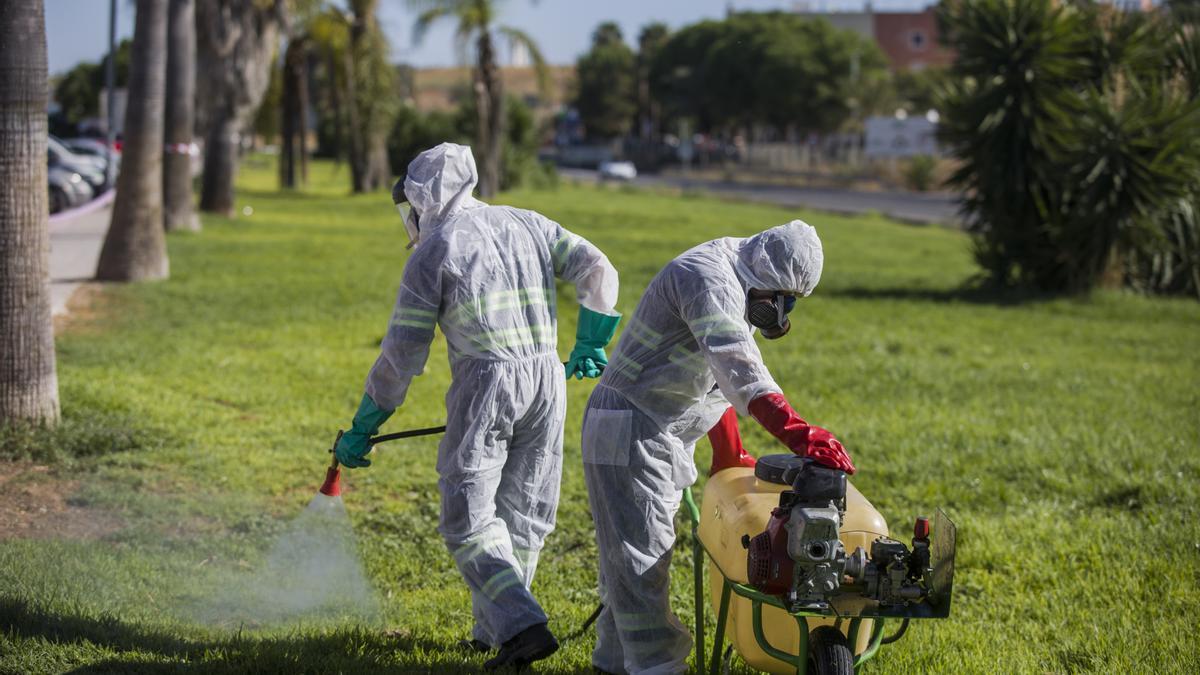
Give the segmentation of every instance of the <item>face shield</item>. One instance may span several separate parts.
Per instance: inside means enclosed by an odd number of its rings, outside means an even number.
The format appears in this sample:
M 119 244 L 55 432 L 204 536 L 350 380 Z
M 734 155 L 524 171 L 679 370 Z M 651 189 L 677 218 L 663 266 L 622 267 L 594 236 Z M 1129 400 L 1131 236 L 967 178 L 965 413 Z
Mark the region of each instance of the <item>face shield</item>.
M 419 224 L 419 215 L 409 202 L 406 201 L 396 204 L 397 210 L 404 224 L 405 229 L 410 241 L 406 248 L 410 249 L 416 246 L 419 242 L 420 237 Z
M 777 339 L 785 335 L 790 331 L 791 325 L 788 315 L 795 305 L 797 299 L 792 293 L 778 292 L 768 293 L 761 291 L 753 290 L 748 294 L 746 319 L 751 325 L 759 329 L 764 337 L 768 339 Z

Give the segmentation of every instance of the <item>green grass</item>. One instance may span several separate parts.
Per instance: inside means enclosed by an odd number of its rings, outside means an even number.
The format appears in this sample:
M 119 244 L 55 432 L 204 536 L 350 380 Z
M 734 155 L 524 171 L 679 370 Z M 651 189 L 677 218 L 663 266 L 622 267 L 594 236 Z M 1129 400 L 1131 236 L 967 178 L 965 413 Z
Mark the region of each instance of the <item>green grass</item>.
M 761 345 L 769 366 L 801 415 L 834 431 L 852 452 L 860 471 L 854 481 L 899 531 L 912 516 L 942 506 L 959 525 L 959 568 L 951 619 L 919 623 L 868 667 L 868 672 L 1196 672 L 1200 667 L 1193 627 L 1200 618 L 1200 304 L 1104 291 L 1084 300 L 988 297 L 960 290 L 976 271 L 965 235 L 948 229 L 904 227 L 877 217 L 850 218 L 670 195 L 563 186 L 559 191 L 507 193 L 503 200 L 544 212 L 602 247 L 622 274 L 621 309 L 630 313 L 650 276 L 685 248 L 714 237 L 747 235 L 798 216 L 817 226 L 826 245 L 826 272 L 817 293 L 802 303 L 789 338 Z M 391 672 L 477 670 L 481 659 L 446 649 L 470 630 L 469 599 L 436 532 L 435 438 L 382 447 L 374 467 L 348 474 L 346 500 L 370 578 L 381 597 L 382 617 L 365 625 L 313 618 L 294 626 L 202 626 L 187 618 L 187 608 L 255 567 L 319 485 L 333 433 L 349 423 L 389 316 L 405 256 L 405 236 L 386 195 L 345 196 L 346 174 L 321 163 L 306 194 L 278 194 L 269 167 L 247 167 L 240 181 L 239 202 L 254 213 L 234 220 L 206 217 L 204 233 L 170 235 L 171 280 L 106 289 L 95 318 L 78 324 L 57 340 L 63 412 L 78 425 L 122 425 L 93 437 L 121 451 L 97 454 L 73 444 L 51 476 L 80 482 L 72 502 L 120 516 L 126 526 L 96 541 L 0 540 L 0 672 L 109 671 Z M 535 588 L 560 636 L 574 631 L 595 605 L 595 554 L 579 457 L 579 418 L 592 383 L 570 382 L 560 525 L 548 542 Z M 445 344 L 439 337 L 426 372 L 385 430 L 436 425 L 444 420 Z M 675 560 L 673 604 L 685 623 L 691 623 L 689 537 L 681 532 Z M 570 641 L 541 671 L 587 673 L 592 634 Z M 570 291 L 561 289 L 560 353 L 569 351 L 575 312 Z M 755 424 L 742 424 L 748 445 L 757 455 L 781 451 Z M 702 441 L 696 460 L 706 468 L 709 448 Z

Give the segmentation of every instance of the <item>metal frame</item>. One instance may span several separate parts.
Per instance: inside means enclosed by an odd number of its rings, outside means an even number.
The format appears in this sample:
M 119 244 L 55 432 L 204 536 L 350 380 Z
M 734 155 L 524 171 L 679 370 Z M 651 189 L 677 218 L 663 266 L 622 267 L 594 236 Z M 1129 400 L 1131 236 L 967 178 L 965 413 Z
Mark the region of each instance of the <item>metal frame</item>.
M 735 594 L 751 601 L 753 631 L 759 646 L 765 653 L 786 663 L 794 663 L 797 675 L 806 675 L 809 652 L 809 636 L 807 616 L 826 616 L 816 612 L 791 612 L 777 597 L 765 594 L 752 587 L 731 581 L 722 570 L 722 589 L 709 668 L 710 675 L 719 675 L 724 637 L 728 617 L 731 595 Z M 702 671 L 705 661 L 704 611 L 705 600 L 703 571 L 705 558 L 709 556 L 698 535 L 700 512 L 689 487 L 684 489 L 683 497 L 692 525 L 695 602 L 696 671 Z M 790 654 L 771 645 L 765 635 L 762 624 L 762 608 L 764 604 L 781 609 L 796 620 L 799 630 L 799 647 L 796 654 Z M 855 671 L 877 654 L 882 642 L 885 619 L 881 617 L 873 617 L 874 622 L 870 641 L 865 651 L 854 656 L 853 666 Z M 862 620 L 862 616 L 850 619 L 848 640 L 852 650 L 856 649 Z

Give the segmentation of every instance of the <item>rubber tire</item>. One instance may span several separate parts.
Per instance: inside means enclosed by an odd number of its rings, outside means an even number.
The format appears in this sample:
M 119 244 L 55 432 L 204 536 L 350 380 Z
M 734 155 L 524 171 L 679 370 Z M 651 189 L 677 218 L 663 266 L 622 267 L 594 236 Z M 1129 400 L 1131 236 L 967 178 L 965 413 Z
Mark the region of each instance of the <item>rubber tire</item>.
M 55 187 L 51 187 L 49 194 L 49 213 L 57 213 L 70 207 L 70 198 L 59 188 Z
M 809 658 L 808 671 L 809 675 L 853 675 L 853 653 L 849 646 L 845 635 L 840 631 L 830 626 L 821 626 L 811 632 L 809 638 Z

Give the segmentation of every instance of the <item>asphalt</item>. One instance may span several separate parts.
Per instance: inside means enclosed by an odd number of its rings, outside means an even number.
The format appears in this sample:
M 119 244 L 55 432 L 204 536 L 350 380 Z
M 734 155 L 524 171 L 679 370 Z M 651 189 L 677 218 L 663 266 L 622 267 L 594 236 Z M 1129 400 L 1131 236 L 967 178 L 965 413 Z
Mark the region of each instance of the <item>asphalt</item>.
M 664 187 L 704 193 L 715 196 L 790 207 L 795 207 L 842 214 L 858 214 L 876 212 L 899 221 L 914 224 L 940 224 L 957 226 L 963 224 L 958 209 L 957 196 L 945 193 L 879 192 L 858 191 L 830 188 L 753 184 L 715 180 L 691 179 L 683 176 L 641 175 L 632 181 L 633 185 L 649 187 Z M 599 181 L 597 171 L 575 169 L 560 169 L 560 173 L 566 178 L 579 181 Z
M 54 316 L 65 315 L 70 298 L 82 284 L 93 279 L 104 238 L 110 223 L 114 191 L 110 190 L 100 197 L 80 207 L 52 215 L 49 221 L 50 245 L 49 268 L 50 266 L 52 312 Z

